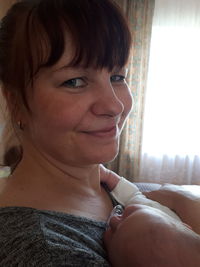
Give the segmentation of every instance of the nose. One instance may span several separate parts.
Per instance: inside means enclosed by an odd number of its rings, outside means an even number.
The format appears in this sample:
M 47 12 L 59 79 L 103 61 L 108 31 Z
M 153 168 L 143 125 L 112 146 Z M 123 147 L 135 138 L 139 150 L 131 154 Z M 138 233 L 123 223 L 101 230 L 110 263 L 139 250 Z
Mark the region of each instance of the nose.
M 94 104 L 92 108 L 92 112 L 96 115 L 101 116 L 109 116 L 111 117 L 120 116 L 124 110 L 124 104 L 119 95 L 118 97 L 111 83 L 106 84 L 104 83 L 105 84 L 100 87 L 102 88 L 98 88 L 98 96 L 97 100 Z
M 122 218 L 123 211 L 123 207 L 120 205 L 118 205 L 114 207 L 109 217 L 107 222 L 108 226 L 109 227 L 113 230 L 115 230 L 120 222 Z

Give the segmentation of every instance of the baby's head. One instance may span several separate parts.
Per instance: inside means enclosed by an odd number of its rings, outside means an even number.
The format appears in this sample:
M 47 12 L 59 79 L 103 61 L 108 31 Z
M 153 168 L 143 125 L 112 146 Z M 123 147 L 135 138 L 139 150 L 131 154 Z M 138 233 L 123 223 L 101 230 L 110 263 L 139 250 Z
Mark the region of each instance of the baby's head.
M 124 266 L 124 267 L 137 266 L 146 267 L 157 266 L 162 267 L 169 266 L 168 258 L 174 258 L 174 266 L 181 266 L 181 252 L 187 248 L 187 232 L 190 231 L 185 225 L 175 220 L 157 209 L 141 205 L 133 205 L 126 207 L 122 215 L 115 215 L 111 217 L 108 228 L 104 236 L 104 241 L 108 254 L 109 259 L 113 267 Z

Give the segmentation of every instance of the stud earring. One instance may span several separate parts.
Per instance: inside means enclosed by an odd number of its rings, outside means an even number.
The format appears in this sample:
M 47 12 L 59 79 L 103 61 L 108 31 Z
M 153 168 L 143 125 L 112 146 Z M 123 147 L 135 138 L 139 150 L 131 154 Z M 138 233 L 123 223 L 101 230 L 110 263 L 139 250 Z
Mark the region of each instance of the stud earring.
M 23 131 L 24 130 L 24 126 L 21 121 L 20 119 L 19 121 L 17 121 L 18 128 Z

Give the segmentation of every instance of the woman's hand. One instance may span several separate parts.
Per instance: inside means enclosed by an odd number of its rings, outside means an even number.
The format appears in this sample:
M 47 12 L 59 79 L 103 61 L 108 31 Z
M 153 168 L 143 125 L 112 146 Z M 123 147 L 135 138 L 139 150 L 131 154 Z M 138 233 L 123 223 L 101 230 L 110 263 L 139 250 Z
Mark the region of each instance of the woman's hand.
M 158 190 L 144 193 L 146 197 L 156 201 L 168 207 L 174 211 L 176 212 L 183 222 L 191 226 L 193 230 L 194 231 L 199 234 L 200 234 L 200 193 L 197 192 L 195 193 L 181 186 L 167 184 L 163 186 Z

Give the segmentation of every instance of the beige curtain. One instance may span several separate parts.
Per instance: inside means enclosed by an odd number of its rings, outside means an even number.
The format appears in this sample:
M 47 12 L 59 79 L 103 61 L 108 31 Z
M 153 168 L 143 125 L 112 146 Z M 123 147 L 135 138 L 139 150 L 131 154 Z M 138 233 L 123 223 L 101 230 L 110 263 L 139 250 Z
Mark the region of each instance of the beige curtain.
M 113 170 L 122 176 L 123 176 L 132 181 L 139 176 L 139 162 L 141 150 L 141 142 L 143 118 L 144 101 L 148 66 L 151 32 L 155 0 L 114 0 L 124 11 L 128 19 L 131 29 L 133 37 L 133 50 L 130 61 L 129 70 L 128 82 L 130 86 L 134 100 L 132 113 L 131 113 L 121 137 L 120 150 L 118 157 L 112 162 L 106 165 L 107 167 Z
M 144 182 L 186 184 L 196 184 L 200 185 L 200 126 L 199 122 L 200 106 L 200 85 L 199 81 L 200 43 L 200 0 L 156 0 L 152 31 L 150 59 L 145 109 L 142 153 L 141 157 L 139 181 Z

